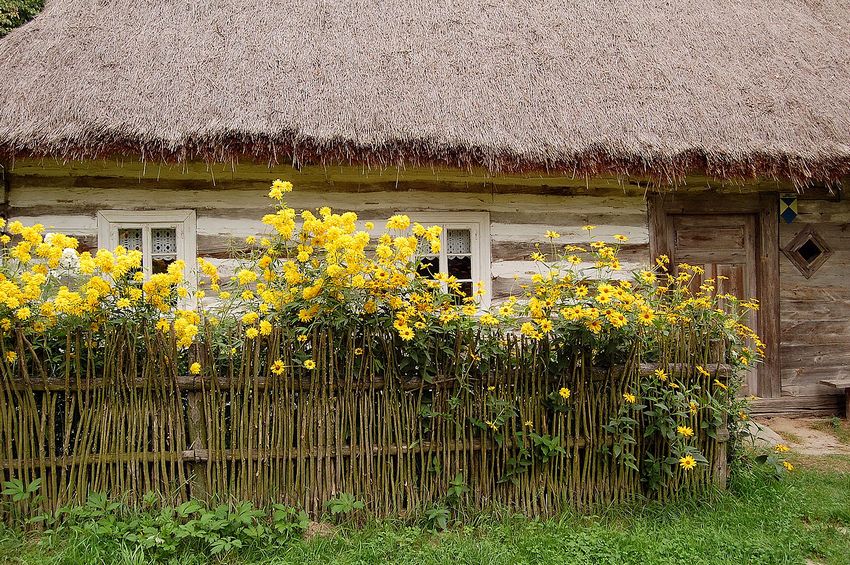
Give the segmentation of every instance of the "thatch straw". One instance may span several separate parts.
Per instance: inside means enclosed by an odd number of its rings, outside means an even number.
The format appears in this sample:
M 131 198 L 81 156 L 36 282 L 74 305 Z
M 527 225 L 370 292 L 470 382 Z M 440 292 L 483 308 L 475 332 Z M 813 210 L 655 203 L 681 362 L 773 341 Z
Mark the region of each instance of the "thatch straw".
M 698 171 L 721 177 L 749 175 L 828 180 L 850 174 L 850 4 L 844 0 L 669 0 L 462 2 L 407 0 L 326 2 L 313 0 L 196 0 L 180 2 L 144 0 L 52 0 L 42 15 L 0 42 L 0 147 L 4 153 L 84 158 L 124 153 L 149 159 L 226 161 L 241 156 L 276 163 L 365 163 L 377 166 L 437 164 L 505 171 L 546 169 L 586 174 L 607 173 L 673 175 Z

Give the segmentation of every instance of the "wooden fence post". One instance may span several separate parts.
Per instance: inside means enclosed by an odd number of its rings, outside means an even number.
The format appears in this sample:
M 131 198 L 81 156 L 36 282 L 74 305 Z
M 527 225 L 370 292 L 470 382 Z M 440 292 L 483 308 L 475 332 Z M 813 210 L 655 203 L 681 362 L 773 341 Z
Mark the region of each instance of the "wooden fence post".
M 208 489 L 206 468 L 209 457 L 206 447 L 207 442 L 203 403 L 203 388 L 195 389 L 188 393 L 187 413 L 189 448 L 183 454 L 183 460 L 187 465 L 190 477 L 189 490 L 189 499 L 197 499 L 206 500 L 208 493 Z
M 715 450 L 714 460 L 712 462 L 713 481 L 716 486 L 724 490 L 727 488 L 727 482 L 729 473 L 728 462 L 728 442 L 730 435 L 725 421 L 717 430 L 716 438 L 717 446 Z

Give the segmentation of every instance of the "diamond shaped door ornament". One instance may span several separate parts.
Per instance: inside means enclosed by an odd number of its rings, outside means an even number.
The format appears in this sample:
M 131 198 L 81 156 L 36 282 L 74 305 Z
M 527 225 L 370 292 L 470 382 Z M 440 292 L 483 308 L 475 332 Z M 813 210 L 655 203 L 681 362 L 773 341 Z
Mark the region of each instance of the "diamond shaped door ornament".
M 810 224 L 803 229 L 781 250 L 806 279 L 810 278 L 826 261 L 833 253 L 825 241 Z
M 792 223 L 798 214 L 797 201 L 797 194 L 783 194 L 780 196 L 779 217 L 788 224 Z

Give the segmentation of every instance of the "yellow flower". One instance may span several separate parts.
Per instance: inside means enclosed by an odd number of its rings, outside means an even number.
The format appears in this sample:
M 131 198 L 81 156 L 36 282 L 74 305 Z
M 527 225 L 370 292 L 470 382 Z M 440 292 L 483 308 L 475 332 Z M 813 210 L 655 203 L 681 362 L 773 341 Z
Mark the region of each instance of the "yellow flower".
M 699 374 L 705 377 L 709 377 L 710 373 L 704 368 L 701 365 L 697 365 L 696 368 Z
M 689 438 L 693 437 L 694 433 L 693 428 L 686 426 L 677 426 L 677 433 L 685 438 Z
M 412 329 L 406 326 L 403 326 L 398 329 L 398 333 L 402 340 L 407 341 L 412 340 L 414 336 L 414 333 Z
M 359 356 L 364 354 L 364 350 L 362 348 L 358 347 L 359 348 L 355 348 L 354 353 L 355 355 Z
M 524 426 L 530 428 L 534 427 L 533 426 L 533 421 L 531 420 L 527 420 L 524 422 Z
M 311 370 L 315 369 L 316 365 L 314 361 L 312 360 L 305 360 L 303 364 L 304 368 Z
M 252 327 L 246 330 L 245 334 L 249 339 L 253 339 L 257 337 L 259 335 L 259 331 L 256 328 Z
M 303 343 L 307 341 L 308 340 L 308 336 L 304 334 L 301 334 L 296 338 L 298 342 Z
M 262 335 L 267 336 L 271 334 L 272 330 L 272 324 L 266 320 L 262 320 L 259 325 L 259 330 Z
M 17 359 L 18 357 L 16 353 L 12 351 L 8 351 L 6 354 L 6 358 L 9 363 L 14 363 Z
M 201 364 L 197 362 L 193 362 L 189 368 L 189 370 L 190 374 L 195 375 L 196 375 L 200 374 L 201 370 Z
M 569 399 L 571 395 L 571 393 L 570 389 L 566 387 L 562 387 L 559 391 L 559 395 L 565 400 Z
M 387 229 L 404 230 L 409 229 L 411 221 L 409 217 L 405 215 L 394 215 L 387 220 L 386 225 Z
M 787 445 L 783 444 L 778 444 L 774 446 L 774 451 L 777 453 L 784 453 L 789 451 L 790 449 Z
M 28 320 L 31 316 L 31 311 L 28 307 L 24 307 L 19 309 L 14 313 L 16 317 L 21 320 Z
M 596 227 L 595 225 L 586 225 L 582 227 L 582 229 L 589 232 L 597 228 Z
M 695 459 L 689 454 L 679 459 L 679 464 L 684 470 L 689 471 L 695 468 L 697 464 Z
M 623 397 L 627 403 L 631 404 L 635 404 L 637 400 L 636 396 L 633 394 L 627 392 L 623 394 Z
M 256 280 L 257 276 L 254 272 L 247 269 L 242 269 L 236 273 L 236 277 L 240 285 L 245 285 L 250 283 Z
M 645 325 L 649 325 L 654 321 L 655 317 L 653 310 L 650 308 L 643 307 L 638 316 L 638 320 L 641 324 Z
M 612 237 L 619 242 L 626 242 L 630 239 L 628 237 L 620 234 L 616 234 Z
M 787 461 L 783 461 L 783 467 L 789 472 L 793 471 L 794 470 L 794 466 L 789 462 Z
M 116 302 L 116 306 L 121 309 L 129 307 L 131 303 L 129 299 L 125 298 L 121 298 Z
M 495 391 L 496 387 L 494 386 L 488 386 L 487 389 L 490 393 L 491 392 Z
M 657 378 L 663 382 L 667 380 L 668 376 L 664 370 L 660 369 L 655 369 L 654 374 Z
M 714 382 L 715 386 L 716 386 L 720 388 L 725 391 L 729 389 L 728 388 L 727 385 L 726 385 L 718 380 L 719 379 L 715 379 Z
M 292 191 L 293 187 L 292 183 L 287 181 L 283 181 L 277 178 L 273 183 L 269 192 L 269 197 L 277 200 L 281 200 L 284 194 Z
M 545 235 L 547 238 L 552 239 L 557 239 L 561 237 L 561 236 L 562 235 L 557 232 L 551 230 L 547 230 Z
M 285 365 L 281 359 L 277 359 L 272 365 L 270 370 L 276 375 L 280 375 L 284 373 L 285 369 Z

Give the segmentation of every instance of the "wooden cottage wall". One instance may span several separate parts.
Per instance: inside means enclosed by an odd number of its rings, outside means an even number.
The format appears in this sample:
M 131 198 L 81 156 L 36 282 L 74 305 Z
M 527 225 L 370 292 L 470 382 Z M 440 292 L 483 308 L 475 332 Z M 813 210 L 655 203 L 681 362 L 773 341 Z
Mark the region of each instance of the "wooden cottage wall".
M 426 173 L 396 180 L 395 170 L 390 174 L 353 175 L 348 172 L 336 177 L 324 171 L 256 170 L 241 175 L 221 174 L 214 180 L 193 178 L 193 172 L 150 170 L 141 172 L 131 167 L 102 169 L 45 168 L 39 165 L 20 165 L 12 173 L 9 200 L 11 217 L 27 223 L 41 223 L 51 229 L 79 237 L 84 247 L 97 247 L 97 211 L 108 209 L 141 210 L 195 209 L 197 214 L 197 244 L 199 256 L 215 259 L 225 272 L 233 263 L 225 259 L 234 245 L 239 246 L 246 236 L 269 232 L 259 219 L 270 210 L 271 201 L 266 197 L 271 179 L 278 177 L 292 180 L 297 189 L 286 198 L 292 207 L 314 209 L 326 205 L 341 211 L 354 210 L 362 221 L 380 221 L 395 213 L 487 211 L 490 219 L 493 299 L 503 298 L 538 271 L 528 257 L 540 242 L 544 251 L 550 248 L 544 234 L 550 228 L 563 234 L 559 244 L 588 242 L 588 233 L 580 228 L 588 223 L 598 226 L 593 235 L 611 241 L 615 233 L 630 237 L 620 254 L 624 270 L 649 262 L 648 234 L 644 188 L 614 183 L 589 186 L 580 181 L 559 184 L 557 180 L 505 180 L 498 184 Z
M 783 248 L 801 231 L 811 225 L 832 250 L 834 254 L 807 280 L 786 256 L 780 255 L 781 368 L 782 394 L 799 398 L 792 406 L 775 408 L 799 412 L 833 412 L 839 404 L 840 392 L 820 384 L 819 380 L 850 377 L 850 248 L 850 202 L 844 201 L 806 199 L 804 195 L 798 202 L 798 216 L 790 225 L 780 221 L 779 243 Z

